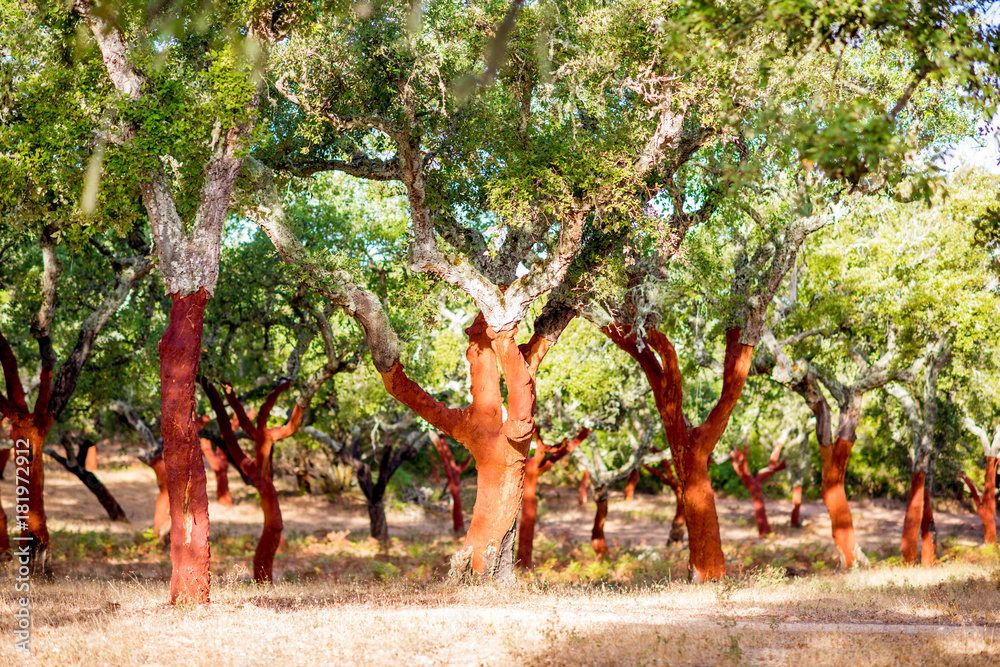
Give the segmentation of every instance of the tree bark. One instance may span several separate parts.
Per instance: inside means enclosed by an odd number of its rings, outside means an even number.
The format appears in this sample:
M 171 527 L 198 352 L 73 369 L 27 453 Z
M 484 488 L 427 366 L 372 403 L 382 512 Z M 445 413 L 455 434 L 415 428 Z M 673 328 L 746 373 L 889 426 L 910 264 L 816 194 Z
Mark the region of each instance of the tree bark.
M 701 426 L 690 429 L 682 409 L 683 379 L 675 350 L 671 342 L 654 326 L 646 326 L 647 343 L 640 350 L 635 332 L 628 325 L 612 324 L 601 329 L 610 339 L 638 362 L 653 390 L 654 397 L 683 491 L 682 496 L 689 540 L 689 573 L 693 582 L 724 578 L 726 570 L 716 507 L 708 470 L 711 454 L 726 428 L 730 417 L 740 397 L 748 375 L 753 354 L 753 346 L 741 344 L 741 329 L 734 328 L 726 330 L 726 351 L 723 367 L 723 390 L 714 408 Z
M 931 568 L 936 559 L 936 551 L 937 539 L 932 510 L 930 490 L 930 484 L 926 484 L 924 490 L 923 509 L 921 523 L 921 540 L 922 544 L 921 555 L 921 564 L 923 568 Z
M 379 497 L 368 502 L 368 512 L 370 519 L 370 532 L 371 536 L 380 542 L 385 543 L 389 541 L 389 535 L 384 503 L 384 497 Z
M 774 449 L 768 466 L 753 476 L 750 475 L 748 467 L 748 448 L 746 444 L 740 449 L 734 449 L 730 457 L 734 468 L 741 480 L 750 492 L 754 511 L 755 520 L 758 530 L 759 536 L 764 537 L 772 532 L 766 514 L 766 505 L 763 490 L 763 482 L 777 472 L 784 469 L 786 464 L 779 459 L 784 442 L 779 440 Z
M 473 460 L 470 454 L 463 463 L 457 464 L 451 451 L 444 437 L 432 431 L 430 438 L 441 460 L 452 502 L 453 534 L 458 535 L 465 533 L 465 525 L 461 494 L 461 474 L 466 470 Z
M 604 528 L 608 511 L 608 490 L 606 486 L 595 486 L 594 493 L 596 508 L 595 518 L 592 530 L 591 541 L 592 547 L 599 558 L 604 559 L 608 558 L 608 549 L 604 531 Z
M 161 433 L 163 440 L 163 453 L 170 510 L 171 588 L 171 601 L 207 604 L 209 600 L 210 570 L 209 518 L 205 468 L 203 463 L 195 421 L 195 385 L 200 355 L 204 314 L 209 293 L 203 288 L 184 297 L 174 293 L 168 326 L 159 343 L 161 391 Z
M 628 501 L 633 499 L 636 487 L 639 481 L 639 469 L 634 469 L 627 480 L 624 492 L 624 500 Z
M 581 475 L 578 491 L 578 505 L 582 506 L 586 503 L 587 495 L 587 491 L 589 483 L 589 471 L 584 470 Z
M 801 514 L 802 492 L 802 485 L 795 485 L 792 490 L 792 498 L 793 506 L 791 514 L 790 523 L 791 527 L 796 528 L 802 528 Z
M 851 568 L 857 559 L 860 550 L 854 529 L 853 522 L 844 487 L 846 468 L 854 442 L 843 438 L 838 438 L 831 446 L 821 446 L 822 472 L 822 482 L 821 493 L 831 519 L 832 533 L 842 567 Z
M 223 454 L 213 451 L 212 444 L 210 440 L 206 438 L 200 438 L 201 449 L 206 459 L 216 478 L 217 492 L 217 499 L 220 504 L 224 506 L 232 506 L 233 502 L 228 483 L 228 458 Z
M 963 473 L 962 479 L 968 487 L 977 513 L 983 524 L 984 544 L 989 545 L 997 545 L 996 512 L 996 502 L 995 483 L 998 461 L 997 456 L 987 456 L 986 461 L 985 478 L 983 494 L 981 498 L 975 484 L 968 476 Z
M 904 519 L 901 550 L 904 562 L 908 564 L 916 564 L 920 549 L 921 537 L 921 527 L 924 510 L 925 488 L 925 474 L 921 472 L 913 475 L 911 479 L 911 485 Z
M 148 464 L 155 473 L 158 487 L 158 494 L 155 502 L 153 528 L 154 533 L 158 540 L 164 540 L 170 533 L 170 507 L 165 465 L 161 453 L 152 459 Z
M 591 434 L 591 429 L 584 428 L 572 439 L 564 439 L 557 447 L 550 447 L 545 444 L 541 436 L 540 429 L 536 426 L 535 431 L 536 448 L 533 456 L 526 460 L 521 515 L 518 537 L 517 566 L 529 570 L 532 566 L 533 543 L 537 514 L 537 487 L 540 476 L 549 470 L 560 460 L 575 450 Z
M 96 444 L 88 448 L 84 468 L 88 471 L 93 472 L 97 470 L 98 466 Z

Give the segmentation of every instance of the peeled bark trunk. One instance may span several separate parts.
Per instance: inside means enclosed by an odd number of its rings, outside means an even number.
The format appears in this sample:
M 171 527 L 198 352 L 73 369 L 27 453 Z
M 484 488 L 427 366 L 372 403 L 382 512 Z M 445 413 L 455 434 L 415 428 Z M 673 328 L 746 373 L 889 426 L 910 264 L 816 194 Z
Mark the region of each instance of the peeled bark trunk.
M 984 542 L 986 545 L 997 544 L 996 515 L 996 502 L 995 483 L 998 461 L 996 456 L 987 456 L 985 474 L 984 491 L 981 498 L 975 484 L 964 472 L 961 478 L 968 486 L 976 512 L 982 521 L 983 525 Z
M 273 566 L 275 555 L 282 541 L 283 523 L 278 494 L 273 484 L 272 477 L 269 469 L 265 474 L 261 474 L 258 489 L 263 515 L 263 525 L 262 530 L 255 553 L 253 562 L 255 582 L 269 584 L 273 582 Z
M 471 568 L 478 573 L 489 573 L 489 577 L 502 581 L 508 581 L 514 578 L 513 545 L 517 518 L 520 511 L 525 455 L 510 446 L 499 460 L 477 461 L 477 494 L 472 516 L 465 542 L 465 549 L 471 549 Z
M 539 464 L 544 455 L 542 448 L 538 447 L 534 456 L 527 459 L 525 466 L 523 489 L 521 504 L 521 517 L 518 535 L 518 548 L 516 558 L 517 565 L 524 569 L 530 569 L 532 565 L 533 543 L 537 513 L 537 488 L 539 476 Z
M 25 541 L 20 543 L 29 547 L 29 572 L 32 577 L 39 576 L 48 579 L 52 578 L 52 572 L 49 545 L 49 535 L 44 505 L 44 472 L 43 447 L 50 423 L 45 423 L 39 428 L 34 417 L 28 417 L 21 420 L 13 420 L 10 437 L 15 443 L 15 451 L 19 440 L 28 442 L 29 461 L 27 473 L 28 480 L 26 487 L 27 520 L 21 536 Z
M 844 486 L 847 464 L 854 442 L 838 437 L 831 446 L 820 446 L 822 462 L 822 496 L 831 518 L 832 533 L 842 567 L 852 568 L 857 560 L 866 565 L 868 561 L 861 552 L 856 536 Z
M 158 494 L 155 502 L 153 526 L 153 530 L 158 540 L 164 540 L 170 532 L 170 504 L 167 486 L 165 465 L 161 454 L 156 456 L 149 464 L 155 473 L 158 486 Z
M 627 480 L 624 492 L 624 498 L 626 501 L 633 500 L 636 487 L 639 481 L 639 469 L 634 469 Z
M 443 436 L 432 434 L 431 439 L 442 463 L 442 467 L 446 476 L 449 493 L 452 499 L 453 534 L 460 535 L 465 532 L 465 525 L 461 494 L 461 475 L 472 461 L 471 455 L 460 465 L 456 463 L 449 447 Z
M 7 526 L 7 518 L 3 508 L 2 503 L 0 503 L 0 563 L 8 561 L 12 559 L 12 555 L 10 551 L 10 541 Z M 11 449 L 0 450 L 0 479 L 3 479 L 6 466 L 11 454 Z M 0 437 L 9 438 L 9 428 L 5 427 L 6 423 L 5 419 L 0 418 Z
M 795 485 L 792 490 L 792 496 L 793 508 L 791 514 L 790 525 L 794 528 L 801 528 L 802 524 L 800 515 L 802 498 L 802 485 Z
M 708 471 L 709 455 L 692 449 L 686 458 L 682 480 L 684 513 L 686 518 L 689 544 L 689 568 L 690 576 L 693 581 L 706 581 L 726 577 L 726 565 L 721 543 L 721 537 L 715 500 Z
M 702 425 L 691 428 L 682 410 L 683 378 L 675 349 L 669 339 L 654 326 L 646 326 L 647 344 L 640 349 L 636 335 L 630 326 L 614 324 L 601 329 L 607 336 L 637 361 L 652 389 L 655 401 L 683 490 L 682 501 L 688 526 L 690 578 L 695 582 L 723 578 L 726 574 L 725 558 L 721 546 L 721 538 L 715 501 L 708 472 L 709 459 L 723 433 L 742 393 L 750 368 L 754 347 L 740 343 L 741 330 L 737 328 L 726 330 L 726 351 L 723 366 L 723 387 L 718 401 Z
M 921 564 L 923 568 L 930 568 L 934 563 L 936 559 L 936 530 L 934 525 L 930 492 L 930 485 L 928 484 L 924 489 L 923 510 L 921 524 L 921 539 L 922 543 L 921 556 Z
M 174 294 L 168 326 L 159 344 L 161 389 L 161 432 L 163 439 L 163 455 L 169 499 L 171 523 L 170 543 L 172 567 L 171 586 L 171 602 L 182 601 L 203 604 L 209 603 L 210 571 L 209 517 L 208 511 L 207 480 L 194 417 L 195 409 L 194 393 L 201 347 L 203 318 L 208 298 L 208 292 L 204 288 L 185 297 Z
M 911 565 L 916 564 L 920 549 L 921 536 L 921 526 L 924 513 L 925 487 L 925 473 L 917 473 L 912 476 L 909 496 L 904 519 L 901 548 L 904 562 Z
M 752 476 L 749 471 L 748 464 L 749 457 L 748 448 L 745 444 L 742 449 L 734 449 L 730 457 L 734 469 L 751 495 L 755 520 L 758 530 L 759 536 L 764 537 L 772 532 L 767 518 L 765 500 L 762 488 L 763 482 L 773 474 L 785 468 L 785 461 L 777 461 L 780 455 L 782 443 L 779 443 L 775 449 L 768 466 Z
M 228 483 L 228 458 L 220 452 L 213 451 L 211 441 L 205 438 L 200 439 L 201 448 L 207 462 L 215 475 L 217 488 L 217 499 L 220 504 L 224 506 L 232 506 L 233 502 Z
M 595 495 L 596 510 L 591 539 L 591 544 L 597 556 L 602 559 L 606 559 L 608 555 L 608 550 L 604 530 L 605 523 L 608 512 L 608 491 L 606 487 L 595 487 Z
M 97 470 L 98 465 L 97 460 L 97 451 L 96 446 L 92 446 L 88 449 L 84 466 L 85 470 L 92 472 Z
M 587 491 L 589 483 L 589 471 L 584 470 L 581 475 L 578 492 L 578 505 L 582 506 L 586 503 L 587 495 Z

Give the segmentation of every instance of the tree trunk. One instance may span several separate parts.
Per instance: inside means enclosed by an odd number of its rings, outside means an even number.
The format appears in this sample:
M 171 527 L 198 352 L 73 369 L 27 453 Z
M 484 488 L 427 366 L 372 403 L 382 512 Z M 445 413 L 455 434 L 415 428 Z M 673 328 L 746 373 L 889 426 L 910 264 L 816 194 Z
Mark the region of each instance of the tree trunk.
M 921 539 L 922 543 L 921 556 L 921 564 L 923 568 L 931 568 L 936 559 L 936 530 L 934 525 L 931 501 L 930 488 L 930 484 L 926 484 L 924 488 L 923 508 L 921 524 Z
M 33 415 L 23 419 L 13 420 L 10 437 L 15 442 L 15 458 L 17 454 L 17 442 L 26 440 L 29 460 L 27 475 L 27 520 L 21 535 L 29 549 L 29 572 L 32 577 L 39 576 L 48 579 L 52 578 L 47 522 L 44 505 L 44 471 L 43 448 L 49 425 L 38 426 Z
M 985 475 L 984 492 L 977 512 L 982 520 L 984 528 L 984 543 L 988 545 L 997 543 L 996 514 L 996 504 L 995 483 L 998 461 L 997 457 L 987 457 Z
M 682 477 L 684 514 L 686 518 L 689 544 L 689 577 L 696 582 L 723 578 L 726 574 L 726 565 L 721 543 L 721 537 L 715 500 L 708 471 L 709 453 L 698 452 L 696 448 L 691 448 L 687 453 Z
M 276 553 L 282 541 L 283 521 L 280 507 L 278 494 L 274 486 L 269 464 L 266 464 L 267 470 L 260 475 L 260 484 L 258 489 L 263 515 L 263 529 L 255 553 L 253 562 L 254 570 L 254 581 L 259 583 L 273 584 L 273 564 Z
M 221 452 L 213 451 L 211 441 L 205 438 L 201 438 L 200 441 L 202 451 L 206 459 L 216 478 L 217 490 L 217 499 L 220 504 L 224 506 L 232 506 L 233 502 L 228 483 L 228 458 Z
M 904 519 L 901 550 L 904 562 L 911 565 L 916 564 L 920 549 L 922 520 L 924 513 L 925 487 L 925 474 L 920 472 L 913 475 L 911 479 L 911 485 Z
M 368 500 L 367 507 L 370 519 L 370 535 L 381 543 L 387 543 L 389 540 L 389 535 L 384 503 L 384 495 L 374 499 Z
M 465 550 L 472 549 L 470 564 L 473 570 L 489 578 L 502 582 L 509 582 L 515 579 L 513 556 L 513 541 L 523 488 L 524 466 L 525 455 L 511 446 L 505 446 L 506 451 L 482 461 L 477 460 L 477 494 L 472 516 L 465 542 Z
M 686 532 L 686 524 L 684 512 L 684 506 L 681 500 L 681 495 L 676 488 L 674 489 L 676 504 L 675 516 L 672 522 L 670 534 L 668 540 L 668 544 L 679 543 L 683 542 Z
M 580 480 L 578 494 L 578 505 L 583 506 L 586 502 L 587 494 L 587 490 L 589 483 L 589 472 L 585 470 L 582 473 Z
M 822 496 L 831 518 L 832 534 L 842 567 L 852 568 L 857 560 L 862 564 L 868 563 L 860 549 L 856 536 L 844 486 L 846 467 L 854 442 L 838 437 L 831 446 L 820 446 L 822 463 Z
M 792 508 L 790 523 L 793 528 L 801 528 L 802 524 L 800 515 L 802 498 L 802 485 L 795 485 L 792 490 L 792 494 L 793 510 Z
M 161 432 L 163 439 L 163 452 L 171 518 L 171 602 L 183 601 L 204 605 L 209 602 L 210 572 L 209 517 L 206 483 L 207 479 L 194 418 L 195 408 L 194 392 L 200 354 L 204 313 L 208 298 L 208 292 L 204 288 L 187 296 L 174 295 L 168 326 L 159 344 L 161 389 Z
M 98 466 L 97 459 L 97 450 L 96 446 L 91 446 L 87 451 L 84 467 L 86 471 L 95 472 Z
M 518 548 L 516 558 L 517 565 L 523 569 L 530 569 L 532 565 L 533 543 L 537 513 L 537 488 L 539 476 L 539 464 L 544 455 L 544 450 L 539 446 L 532 457 L 528 458 L 525 464 L 523 491 L 521 505 L 521 517 L 518 535 Z
M 8 561 L 12 559 L 12 555 L 10 551 L 10 541 L 7 526 L 7 517 L 0 502 L 0 563 Z M 12 449 L 4 449 L 0 451 L 0 479 L 4 479 L 4 474 Z M 6 418 L 0 418 L 0 437 L 6 439 L 10 437 L 9 429 Z
M 161 454 L 154 457 L 149 464 L 155 474 L 159 490 L 155 503 L 153 526 L 154 533 L 158 540 L 163 540 L 168 536 L 170 528 L 170 506 L 167 486 L 165 465 Z
M 128 522 L 127 515 L 114 497 L 103 483 L 89 470 L 85 466 L 85 461 L 90 460 L 90 451 L 94 451 L 92 444 L 74 457 L 73 466 L 68 459 L 63 457 L 50 448 L 46 448 L 45 452 L 59 463 L 62 467 L 75 476 L 91 491 L 102 506 L 112 521 Z M 83 460 L 80 459 L 80 454 L 83 454 Z M 71 442 L 68 446 L 72 446 Z
M 753 476 L 749 473 L 748 462 L 749 458 L 748 449 L 745 444 L 742 449 L 734 449 L 730 458 L 734 469 L 749 492 L 751 497 L 756 525 L 760 537 L 764 537 L 772 532 L 767 518 L 765 500 L 762 488 L 762 483 L 770 473 L 764 471 L 777 470 L 769 468 Z M 775 453 L 780 455 L 780 447 Z M 776 455 L 771 459 L 776 463 Z
M 639 480 L 639 470 L 637 469 L 633 470 L 626 483 L 624 494 L 624 499 L 627 501 L 633 499 L 635 490 Z
M 592 530 L 591 543 L 596 555 L 602 559 L 606 559 L 608 555 L 608 550 L 604 530 L 605 523 L 608 511 L 608 491 L 606 486 L 595 486 L 594 493 L 596 508 L 595 518 Z

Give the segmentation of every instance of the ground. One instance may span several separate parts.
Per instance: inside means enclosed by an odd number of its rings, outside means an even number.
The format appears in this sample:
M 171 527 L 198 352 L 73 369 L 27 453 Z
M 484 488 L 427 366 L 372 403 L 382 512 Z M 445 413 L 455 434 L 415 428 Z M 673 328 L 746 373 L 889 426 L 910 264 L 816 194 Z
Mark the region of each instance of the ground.
M 236 506 L 227 509 L 212 502 L 214 598 L 208 607 L 167 606 L 169 560 L 149 534 L 155 488 L 152 473 L 141 465 L 110 466 L 98 472 L 128 512 L 131 523 L 115 525 L 101 518 L 103 510 L 77 480 L 59 469 L 47 468 L 47 504 L 52 528 L 56 582 L 32 584 L 33 656 L 26 661 L 13 647 L 14 582 L 9 567 L 0 577 L 0 664 L 90 665 L 403 664 L 452 665 L 502 664 L 857 665 L 931 664 L 936 665 L 1000 664 L 1000 570 L 995 553 L 982 548 L 978 518 L 957 505 L 936 515 L 943 562 L 928 570 L 900 566 L 897 559 L 903 507 L 892 503 L 859 503 L 854 506 L 860 539 L 875 566 L 866 572 L 836 572 L 827 518 L 819 502 L 805 506 L 806 528 L 794 531 L 788 527 L 788 503 L 770 503 L 774 538 L 757 539 L 748 500 L 720 500 L 720 513 L 732 580 L 692 586 L 684 581 L 686 550 L 681 546 L 664 547 L 674 507 L 666 497 L 639 496 L 630 503 L 613 494 L 606 531 L 615 544 L 609 562 L 595 560 L 588 543 L 592 506 L 577 507 L 575 490 L 543 487 L 535 569 L 515 589 L 453 588 L 441 583 L 458 540 L 451 538 L 448 506 L 396 505 L 388 514 L 393 543 L 383 548 L 367 538 L 367 516 L 359 497 L 348 493 L 335 502 L 285 492 L 282 500 L 288 544 L 275 563 L 276 587 L 263 589 L 246 581 L 261 512 L 251 492 L 232 474 Z M 10 482 L 0 483 L 9 513 Z

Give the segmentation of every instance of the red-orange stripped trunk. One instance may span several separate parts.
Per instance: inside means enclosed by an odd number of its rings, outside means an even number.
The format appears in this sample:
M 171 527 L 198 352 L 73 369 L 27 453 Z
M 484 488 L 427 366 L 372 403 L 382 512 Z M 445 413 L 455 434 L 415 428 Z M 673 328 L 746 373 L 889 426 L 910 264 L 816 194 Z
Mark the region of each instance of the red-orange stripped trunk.
M 465 526 L 463 508 L 461 496 L 461 474 L 467 469 L 474 459 L 471 454 L 467 456 L 464 462 L 457 464 L 451 451 L 444 437 L 436 433 L 431 433 L 430 437 L 441 460 L 452 502 L 453 531 L 457 536 L 465 532 Z
M 161 454 L 153 458 L 149 464 L 155 474 L 158 487 L 158 494 L 155 502 L 153 527 L 154 533 L 158 539 L 163 539 L 166 535 L 169 529 L 170 517 L 170 511 L 169 496 L 167 488 L 165 465 Z
M 539 477 L 550 469 L 560 460 L 577 448 L 590 433 L 590 429 L 583 429 L 572 439 L 565 439 L 557 447 L 548 447 L 541 438 L 540 428 L 536 427 L 534 436 L 536 444 L 534 455 L 526 460 L 520 525 L 518 535 L 517 565 L 528 570 L 532 567 L 533 544 L 537 515 L 537 488 Z
M 753 354 L 753 347 L 739 343 L 741 329 L 727 329 L 722 392 L 716 404 L 703 424 L 692 429 L 687 426 L 682 406 L 683 379 L 674 346 L 655 326 L 646 326 L 647 343 L 640 348 L 634 331 L 627 325 L 613 324 L 601 330 L 638 362 L 651 386 L 683 491 L 682 497 L 689 538 L 689 572 L 692 580 L 701 581 L 723 578 L 726 573 L 725 557 L 722 551 L 717 511 L 708 471 L 711 454 L 726 428 L 744 387 Z
M 755 521 L 758 529 L 759 536 L 764 537 L 772 532 L 767 517 L 765 499 L 762 487 L 764 481 L 777 472 L 785 468 L 785 461 L 778 461 L 783 443 L 779 441 L 772 454 L 768 466 L 760 471 L 755 475 L 751 475 L 748 468 L 748 448 L 746 444 L 740 449 L 734 449 L 730 457 L 734 468 L 743 483 L 749 489 L 754 510 Z
M 481 313 L 466 331 L 469 341 L 466 355 L 470 371 L 472 403 L 464 409 L 451 408 L 436 400 L 408 377 L 399 361 L 380 373 L 389 393 L 435 427 L 466 447 L 475 459 L 477 475 L 477 496 L 464 548 L 452 560 L 452 576 L 457 578 L 478 577 L 505 582 L 515 580 L 513 544 L 516 520 L 520 512 L 525 463 L 534 428 L 535 376 L 539 364 L 554 341 L 536 331 L 529 342 L 520 346 L 515 343 L 516 326 L 500 331 L 492 330 Z M 507 391 L 505 420 L 503 413 L 504 402 L 499 365 Z
M 908 564 L 915 564 L 921 548 L 921 525 L 924 513 L 925 485 L 925 474 L 921 472 L 912 476 L 909 496 L 904 519 L 901 550 L 904 561 Z
M 628 479 L 624 491 L 624 500 L 633 500 L 636 487 L 639 481 L 639 468 L 633 470 Z
M 228 460 L 224 453 L 213 450 L 211 441 L 205 438 L 201 438 L 200 441 L 202 452 L 212 471 L 216 478 L 217 494 L 217 499 L 220 504 L 224 506 L 232 506 L 233 502 L 228 483 Z
M 998 461 L 997 457 L 989 456 L 986 460 L 985 478 L 983 494 L 980 496 L 975 484 L 968 476 L 963 473 L 962 479 L 968 487 L 978 515 L 982 521 L 983 525 L 984 544 L 997 544 L 995 483 Z
M 596 555 L 602 559 L 606 559 L 608 555 L 608 549 L 604 531 L 604 528 L 608 511 L 608 491 L 607 486 L 595 486 L 594 493 L 596 508 L 594 523 L 592 528 L 591 543 Z
M 7 528 L 7 519 L 1 503 L 0 504 L 0 562 L 4 562 L 11 559 L 9 534 Z M 12 449 L 0 450 L 0 477 L 3 477 Z M 0 438 L 6 439 L 10 436 L 9 421 L 5 418 L 0 418 Z
M 588 484 L 589 486 L 589 471 L 584 470 L 581 475 L 578 491 L 578 505 L 582 506 L 586 503 Z
M 234 460 L 252 482 L 259 495 L 263 517 L 263 526 L 253 560 L 254 582 L 273 584 L 273 566 L 275 555 L 282 541 L 283 522 L 278 494 L 274 485 L 271 462 L 274 444 L 295 434 L 301 425 L 304 408 L 297 403 L 284 426 L 268 428 L 267 422 L 279 397 L 291 384 L 287 381 L 280 382 L 268 395 L 253 422 L 230 385 L 223 385 L 226 401 L 232 409 L 240 426 L 255 443 L 254 458 L 249 458 L 239 445 L 219 394 L 212 384 L 202 377 L 201 383 L 216 415 L 216 419 L 225 444 Z
M 168 326 L 159 343 L 161 392 L 161 433 L 171 521 L 170 542 L 172 568 L 171 585 L 171 601 L 204 604 L 209 602 L 210 572 L 209 517 L 206 484 L 207 480 L 195 420 L 195 385 L 200 355 L 204 314 L 208 299 L 208 292 L 203 288 L 186 296 L 174 295 Z
M 832 534 L 843 567 L 853 567 L 858 549 L 858 544 L 844 486 L 847 465 L 854 442 L 838 437 L 831 446 L 820 448 L 822 463 L 822 480 L 821 493 L 831 519 Z

